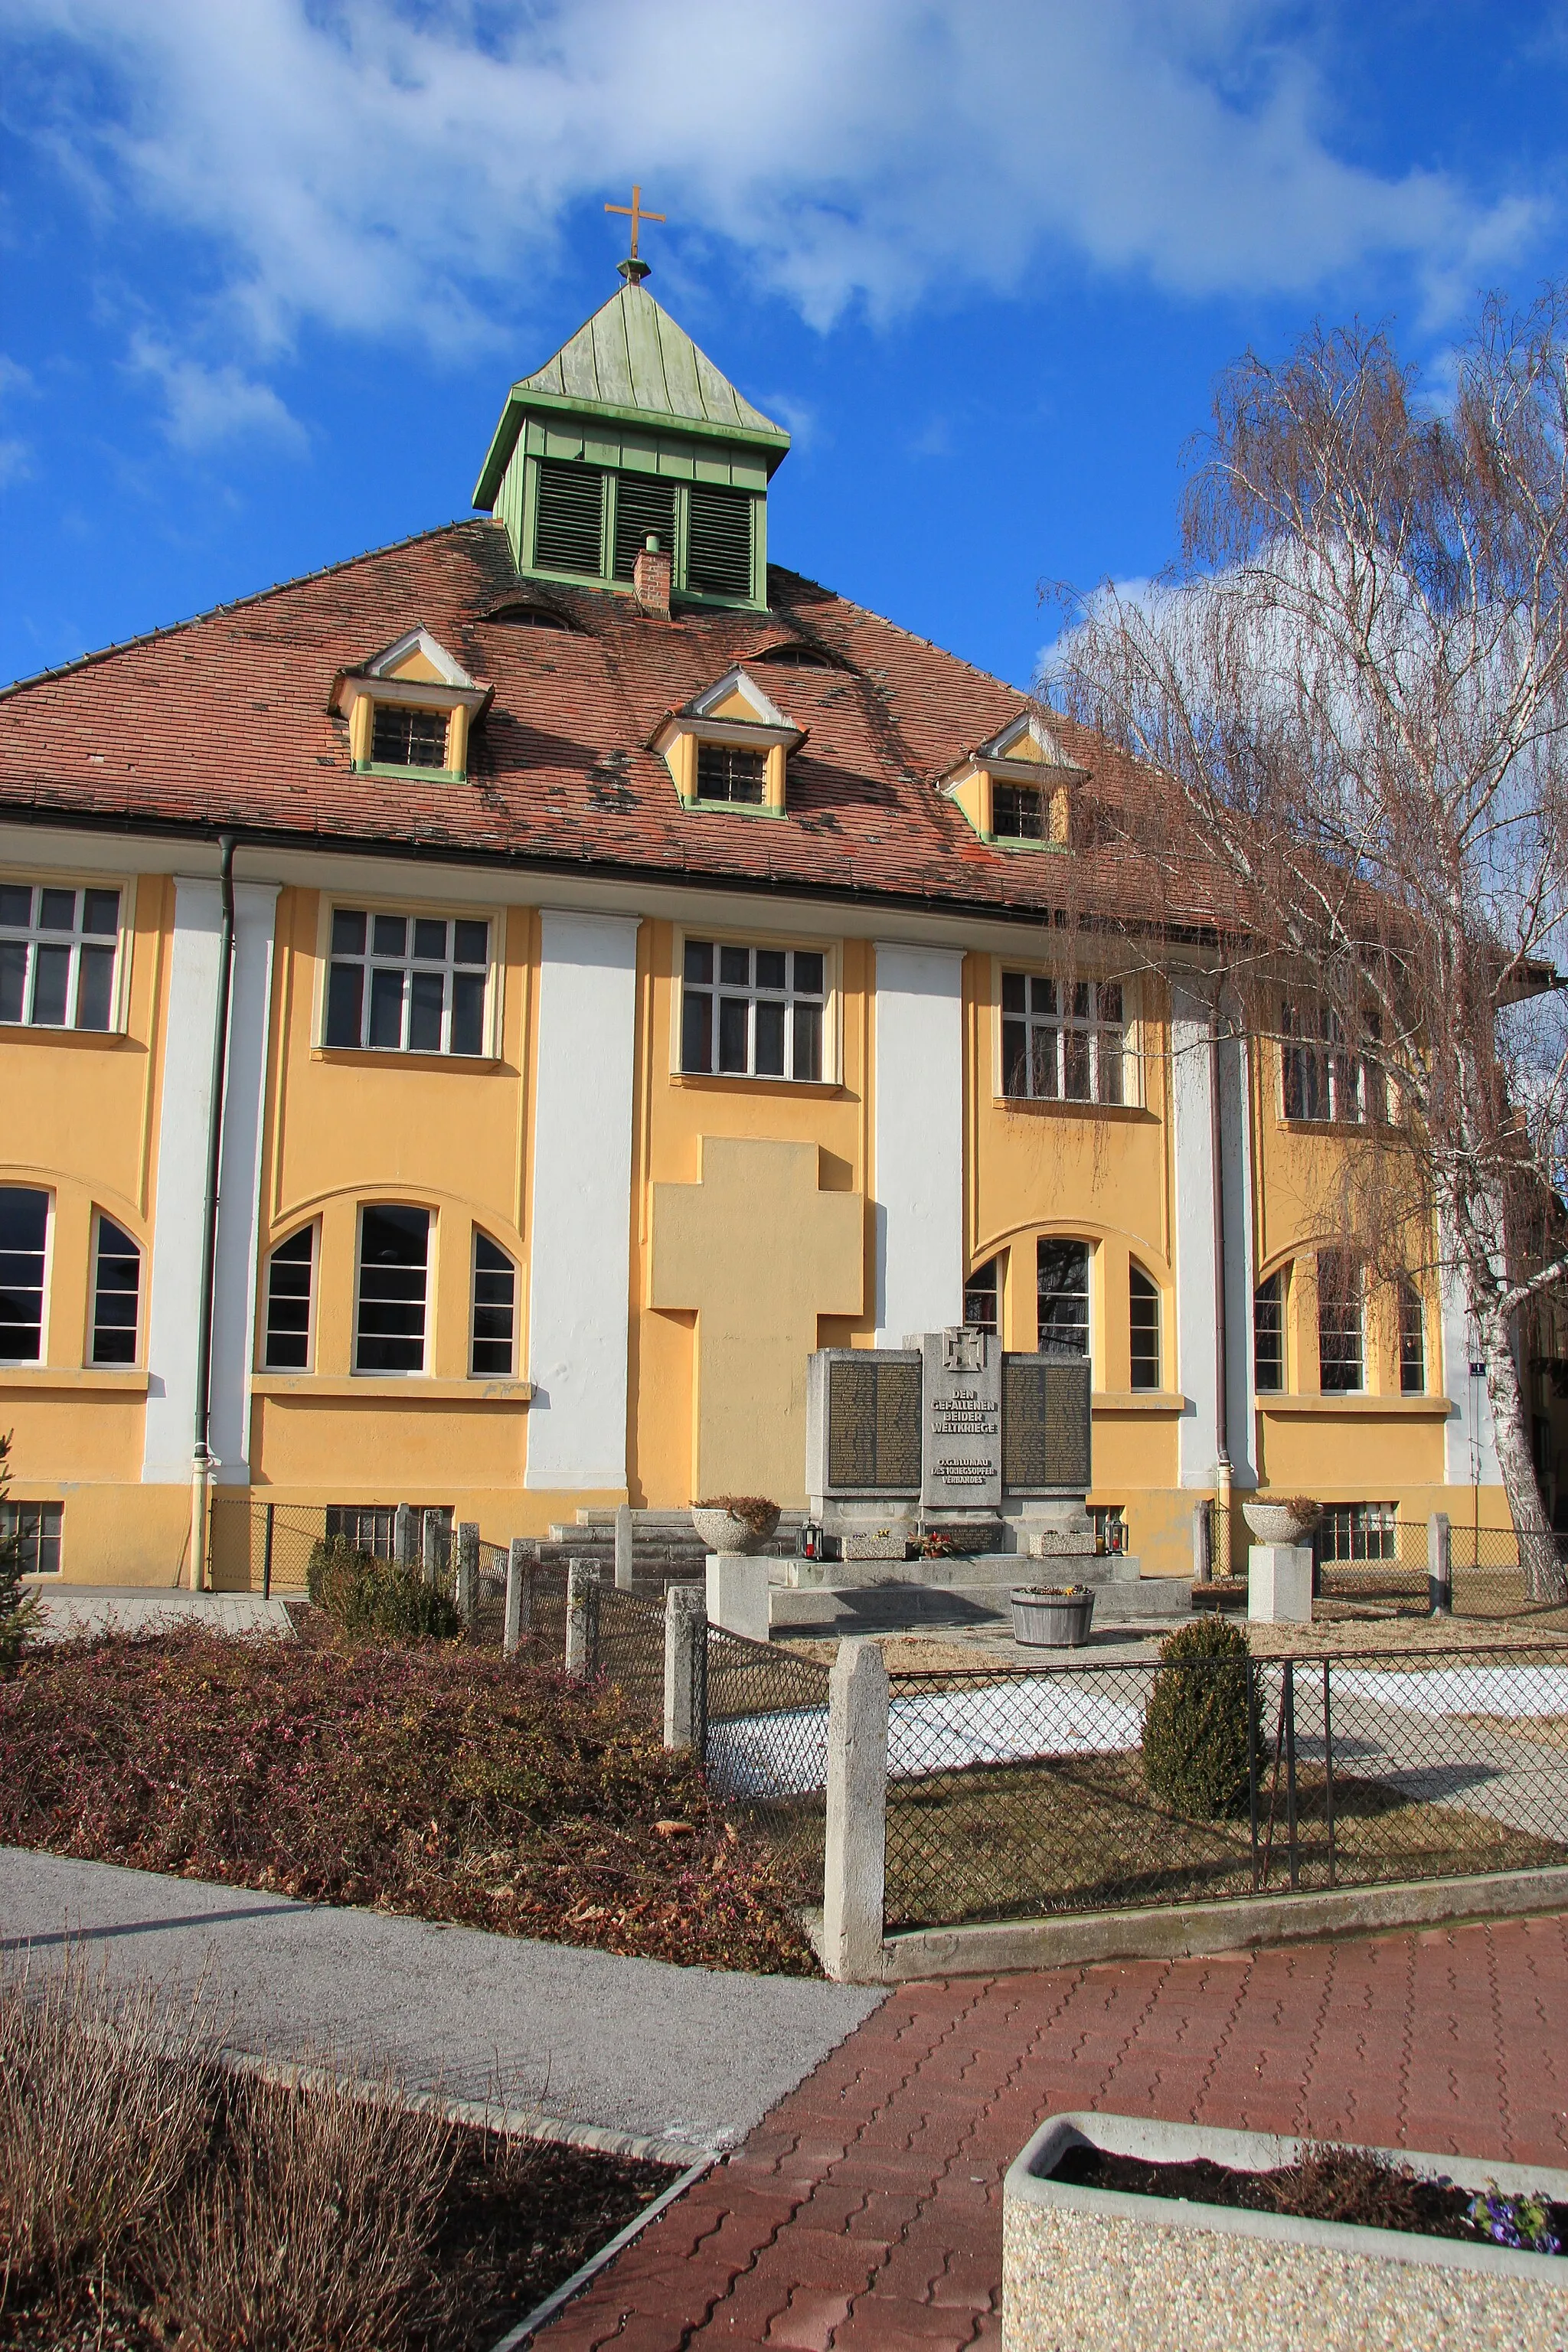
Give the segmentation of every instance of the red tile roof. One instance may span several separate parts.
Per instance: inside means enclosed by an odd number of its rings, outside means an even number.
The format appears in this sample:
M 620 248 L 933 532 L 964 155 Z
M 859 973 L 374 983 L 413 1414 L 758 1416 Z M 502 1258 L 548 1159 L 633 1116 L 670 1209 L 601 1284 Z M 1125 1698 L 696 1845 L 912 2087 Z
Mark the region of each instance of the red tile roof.
M 1024 695 L 795 573 L 770 572 L 770 614 L 680 610 L 669 623 L 641 615 L 628 597 L 519 583 L 498 523 L 457 522 L 0 692 L 0 813 L 289 840 L 395 848 L 416 845 L 436 855 L 766 887 L 1037 916 L 1065 900 L 1125 914 L 1131 893 L 1154 912 L 1161 902 L 1123 850 L 1088 848 L 1071 859 L 984 845 L 932 781 L 1029 704 Z M 790 763 L 788 820 L 682 809 L 663 760 L 646 748 L 659 721 L 729 668 L 794 639 L 821 645 L 839 667 L 763 669 L 761 677 L 810 739 Z M 473 737 L 466 784 L 355 775 L 342 723 L 327 708 L 333 678 L 420 623 L 473 675 L 495 682 L 495 701 Z M 1097 737 L 1053 719 L 1068 756 L 1104 783 L 1125 789 L 1128 771 Z M 574 625 L 555 631 L 492 616 L 505 603 L 547 603 Z

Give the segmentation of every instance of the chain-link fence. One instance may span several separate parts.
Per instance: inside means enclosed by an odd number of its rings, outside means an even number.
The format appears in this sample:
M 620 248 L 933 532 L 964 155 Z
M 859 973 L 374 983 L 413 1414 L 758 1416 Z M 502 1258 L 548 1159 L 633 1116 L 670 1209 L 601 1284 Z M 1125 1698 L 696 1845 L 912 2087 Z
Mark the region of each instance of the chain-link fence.
M 891 1678 L 885 1918 L 889 1928 L 1218 1899 L 1273 1889 L 1471 1875 L 1568 1862 L 1568 1654 L 1499 1650 L 1260 1662 L 1243 1658 L 983 1674 L 897 1675 Z
M 819 1662 L 708 1625 L 705 1645 L 705 1757 L 710 1784 L 717 1795 L 765 1834 L 780 1854 L 791 1891 L 799 1903 L 818 1906 L 822 1900 L 829 1668 Z
M 591 1608 L 588 1671 L 619 1690 L 629 1706 L 647 1724 L 663 1727 L 666 1638 L 666 1609 L 662 1602 L 616 1588 L 607 1578 L 589 1587 L 594 1599 Z
M 1312 1538 L 1315 1589 L 1324 1600 L 1391 1604 L 1405 1613 L 1424 1612 L 1428 1604 L 1428 1523 L 1373 1507 L 1328 1507 Z M 1565 1607 L 1564 1564 L 1568 1555 L 1562 1538 L 1550 1538 L 1531 1576 L 1514 1531 L 1454 1520 L 1450 1524 L 1451 1604 L 1455 1616 L 1500 1621 L 1552 1612 Z

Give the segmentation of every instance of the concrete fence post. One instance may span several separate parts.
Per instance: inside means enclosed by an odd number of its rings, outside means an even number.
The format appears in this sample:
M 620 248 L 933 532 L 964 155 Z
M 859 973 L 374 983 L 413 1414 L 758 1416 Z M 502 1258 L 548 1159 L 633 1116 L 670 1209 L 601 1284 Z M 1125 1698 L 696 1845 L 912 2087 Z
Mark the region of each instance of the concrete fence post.
M 407 1503 L 400 1503 L 395 1509 L 394 1550 L 396 1564 L 408 1570 L 417 1565 L 416 1513 Z
M 442 1541 L 444 1531 L 442 1515 L 439 1510 L 427 1508 L 423 1514 L 422 1535 L 423 1580 L 434 1591 L 440 1581 Z
M 601 1570 L 598 1561 L 589 1558 L 569 1559 L 566 1606 L 565 1670 L 570 1678 L 585 1679 L 595 1672 L 596 1664 L 597 1603 Z
M 506 1578 L 503 1643 L 504 1654 L 515 1655 L 523 1632 L 531 1630 L 531 1564 L 528 1538 L 515 1536 L 510 1542 Z
M 457 1553 L 456 1603 L 460 1619 L 466 1624 L 471 1622 L 477 1605 L 479 1554 L 479 1528 L 478 1522 L 461 1522 L 457 1528 Z
M 873 1641 L 842 1638 L 829 1680 L 826 1771 L 825 1868 L 822 1960 L 828 1976 L 841 1981 L 873 1982 L 880 1979 L 882 1967 L 889 1706 L 889 1677 L 881 1651 Z
M 1447 1514 L 1438 1513 L 1431 1516 L 1427 1523 L 1427 1570 L 1429 1615 L 1447 1618 L 1452 1612 L 1451 1524 Z
M 668 1749 L 684 1752 L 701 1749 L 704 1745 L 701 1695 L 705 1678 L 698 1649 L 706 1645 L 707 1618 L 705 1589 L 696 1585 L 670 1585 L 666 1593 L 664 1678 L 664 1745 Z
M 616 1588 L 622 1591 L 630 1591 L 633 1587 L 634 1549 L 633 1517 L 629 1503 L 616 1507 L 615 1517 L 614 1557 L 614 1580 Z

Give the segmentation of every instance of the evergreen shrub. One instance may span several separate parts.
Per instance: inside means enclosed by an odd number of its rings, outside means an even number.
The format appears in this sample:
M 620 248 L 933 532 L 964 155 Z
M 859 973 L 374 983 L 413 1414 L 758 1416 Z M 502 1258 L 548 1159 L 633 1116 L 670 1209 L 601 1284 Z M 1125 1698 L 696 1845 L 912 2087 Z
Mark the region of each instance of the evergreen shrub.
M 0 1676 L 15 1671 L 28 1636 L 34 1627 L 39 1612 L 36 1594 L 22 1586 L 22 1557 L 16 1533 L 0 1538 Z M 5 1501 L 10 1477 L 9 1456 L 13 1434 L 0 1433 L 0 1504 Z
M 1207 1612 L 1173 1633 L 1161 1646 L 1161 1664 L 1152 1684 L 1143 1718 L 1142 1758 L 1145 1780 L 1152 1795 L 1180 1816 L 1194 1820 L 1233 1819 L 1248 1810 L 1249 1652 L 1242 1629 Z
M 314 1544 L 307 1566 L 308 1597 L 349 1635 L 403 1641 L 424 1637 L 452 1638 L 460 1632 L 461 1621 L 450 1597 L 426 1583 L 418 1570 L 374 1557 L 340 1536 Z

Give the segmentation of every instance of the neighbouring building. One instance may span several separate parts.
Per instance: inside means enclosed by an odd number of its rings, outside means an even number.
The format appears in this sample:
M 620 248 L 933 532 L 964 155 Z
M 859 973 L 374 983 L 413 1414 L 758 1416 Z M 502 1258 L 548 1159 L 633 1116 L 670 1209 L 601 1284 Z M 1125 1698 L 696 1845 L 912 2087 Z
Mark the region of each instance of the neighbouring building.
M 84 1580 L 171 1583 L 200 1564 L 203 1493 L 342 1508 L 448 1503 L 499 1541 L 602 1504 L 676 1507 L 722 1491 L 804 1502 L 805 1362 L 814 1348 L 888 1344 L 964 1319 L 1092 1360 L 1096 1509 L 1151 1570 L 1190 1569 L 1194 1499 L 1258 1484 L 1336 1503 L 1345 1545 L 1375 1544 L 1392 1509 L 1507 1520 L 1461 1307 L 1431 1288 L 1373 1289 L 1334 1255 L 1321 1205 L 1376 1092 L 1330 1046 L 1213 1046 L 1201 951 L 1127 952 L 1135 878 L 1097 841 L 1091 813 L 1110 751 L 1012 688 L 767 558 L 768 484 L 790 446 L 653 300 L 634 261 L 622 287 L 548 364 L 511 387 L 466 520 L 17 684 L 0 698 L 0 1033 L 5 1116 L 0 1192 L 0 1424 L 15 1430 L 12 1514 L 33 1569 Z M 1113 915 L 1067 958 L 1058 909 Z M 248 1572 L 218 1545 L 219 1583 Z

